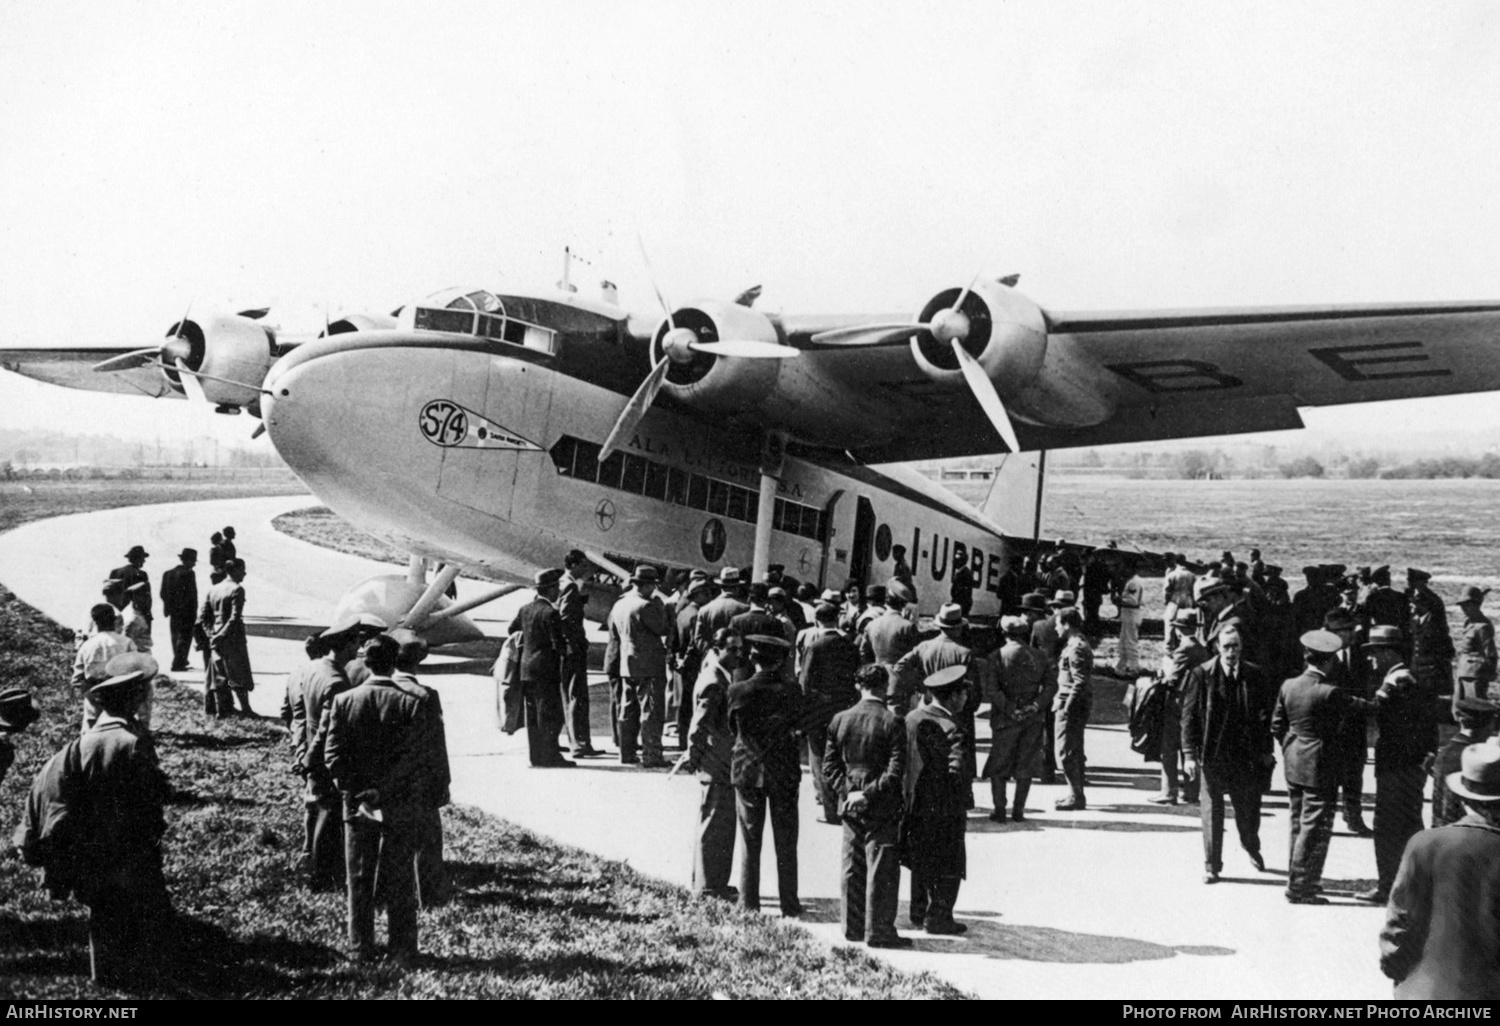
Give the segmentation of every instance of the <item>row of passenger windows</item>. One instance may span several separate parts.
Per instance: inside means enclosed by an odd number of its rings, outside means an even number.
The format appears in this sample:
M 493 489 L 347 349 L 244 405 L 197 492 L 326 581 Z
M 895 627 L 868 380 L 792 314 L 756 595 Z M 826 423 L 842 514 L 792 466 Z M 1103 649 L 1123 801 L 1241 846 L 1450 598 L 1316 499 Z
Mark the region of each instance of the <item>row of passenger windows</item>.
M 601 445 L 569 436 L 562 436 L 549 451 L 559 475 L 592 482 L 752 524 L 757 520 L 758 494 L 754 491 L 650 460 L 637 454 L 617 451 L 604 461 L 598 460 Z M 774 503 L 773 529 L 817 540 L 823 540 L 823 518 L 821 510 L 777 498 Z

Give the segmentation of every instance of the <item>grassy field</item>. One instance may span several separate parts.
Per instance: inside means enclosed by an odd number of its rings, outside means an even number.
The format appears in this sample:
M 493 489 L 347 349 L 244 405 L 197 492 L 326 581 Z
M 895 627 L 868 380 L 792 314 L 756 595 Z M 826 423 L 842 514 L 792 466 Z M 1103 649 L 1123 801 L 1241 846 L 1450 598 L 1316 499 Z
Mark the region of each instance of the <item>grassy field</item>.
M 795 925 L 692 897 L 677 887 L 645 879 L 624 865 L 557 844 L 467 807 L 445 809 L 447 851 L 457 888 L 451 905 L 422 913 L 423 964 L 406 970 L 387 963 L 353 964 L 342 958 L 343 896 L 307 893 L 291 872 L 301 841 L 302 805 L 282 725 L 270 720 L 207 721 L 195 691 L 168 685 L 157 692 L 155 726 L 160 755 L 174 791 L 168 812 L 166 873 L 179 921 L 181 956 L 171 982 L 141 993 L 156 997 L 548 997 L 633 998 L 693 997 L 946 998 L 964 995 L 929 975 L 903 974 L 851 947 L 828 950 Z M 90 999 L 127 996 L 89 983 L 84 908 L 72 902 L 54 902 L 38 887 L 38 874 L 15 858 L 0 858 L 0 997 Z M 8 838 L 36 770 L 76 731 L 78 700 L 70 693 L 71 634 L 0 587 L 0 681 L 32 688 L 43 718 L 17 740 L 17 761 L 0 786 Z M 92 497 L 112 506 L 177 498 L 147 489 L 41 494 L 32 515 L 72 511 Z
M 46 481 L 35 480 L 0 482 L 0 532 L 35 519 L 133 505 L 215 499 L 242 498 L 306 493 L 306 489 L 295 479 L 288 481 L 284 476 L 265 479 L 245 478 L 236 480 Z
M 273 519 L 272 524 L 275 529 L 298 539 L 343 553 L 404 566 L 407 562 L 406 555 L 348 523 L 326 507 L 315 506 L 289 512 Z

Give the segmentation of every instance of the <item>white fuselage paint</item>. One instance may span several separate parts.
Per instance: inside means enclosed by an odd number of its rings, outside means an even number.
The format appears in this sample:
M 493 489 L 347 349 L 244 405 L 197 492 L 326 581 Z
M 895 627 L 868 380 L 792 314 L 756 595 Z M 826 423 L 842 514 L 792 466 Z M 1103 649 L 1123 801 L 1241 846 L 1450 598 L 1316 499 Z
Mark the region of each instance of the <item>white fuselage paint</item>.
M 624 401 L 620 394 L 557 372 L 547 361 L 446 346 L 429 334 L 413 337 L 412 344 L 333 350 L 272 371 L 264 415 L 279 453 L 323 501 L 359 527 L 402 548 L 434 559 L 480 566 L 510 579 L 525 581 L 538 569 L 559 565 L 572 547 L 677 567 L 748 566 L 752 561 L 759 468 L 741 436 L 656 408 L 623 446 L 620 481 L 586 480 L 588 459 L 576 455 L 605 439 Z M 963 559 L 975 571 L 974 613 L 998 614 L 997 582 L 1008 562 L 1001 527 L 943 489 L 905 468 L 845 472 L 787 457 L 777 486 L 778 497 L 800 526 L 808 516 L 826 518 L 822 531 L 772 530 L 770 559 L 799 580 L 841 589 L 863 559 L 866 583 L 886 583 L 894 569 L 893 546 L 905 546 L 924 614 L 948 600 L 954 559 Z M 868 506 L 864 524 L 857 523 L 862 498 Z

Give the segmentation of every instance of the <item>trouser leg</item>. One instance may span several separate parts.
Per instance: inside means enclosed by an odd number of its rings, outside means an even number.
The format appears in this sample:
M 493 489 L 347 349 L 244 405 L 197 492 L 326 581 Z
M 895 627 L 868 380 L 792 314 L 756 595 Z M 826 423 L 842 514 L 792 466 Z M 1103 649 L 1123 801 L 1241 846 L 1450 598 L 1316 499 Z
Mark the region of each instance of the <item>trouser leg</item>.
M 1333 819 L 1337 808 L 1337 787 L 1324 790 L 1302 789 L 1300 805 L 1300 821 L 1290 868 L 1288 892 L 1294 895 L 1309 893 L 1320 881 L 1330 839 Z
M 418 824 L 415 814 L 388 815 L 380 831 L 380 848 L 377 876 L 379 897 L 386 908 L 390 951 L 400 955 L 415 955 L 418 950 L 418 889 L 414 869 Z
M 665 677 L 647 677 L 637 682 L 641 700 L 641 717 L 640 726 L 642 759 L 649 762 L 658 762 L 663 760 L 662 734 L 665 721 Z
M 1138 632 L 1140 613 L 1139 609 L 1121 609 L 1119 619 L 1120 626 L 1119 653 L 1116 667 L 1118 672 L 1132 675 L 1139 672 L 1138 645 Z
M 899 896 L 900 868 L 897 840 L 898 828 L 896 822 L 869 829 L 864 842 L 866 871 L 865 918 L 865 940 L 885 940 L 897 935 L 895 924 Z
M 561 750 L 557 740 L 563 729 L 565 719 L 562 698 L 561 682 L 550 685 L 539 685 L 536 689 L 536 699 L 538 718 L 540 725 L 539 740 L 546 761 L 555 761 L 561 757 Z
M 1086 800 L 1084 790 L 1086 767 L 1086 761 L 1084 749 L 1085 731 L 1089 708 L 1087 703 L 1077 702 L 1069 709 L 1060 710 L 1057 717 L 1058 761 L 1075 800 L 1081 804 Z
M 189 658 L 193 637 L 192 631 L 194 622 L 192 617 L 173 616 L 168 618 L 172 653 L 172 671 L 182 671 L 189 669 Z
M 1304 790 L 1300 786 L 1288 784 L 1289 828 L 1288 855 L 1288 894 L 1299 894 L 1304 886 L 1302 869 L 1298 856 L 1298 846 L 1302 827 Z
M 929 877 L 918 868 L 913 867 L 909 874 L 910 897 L 909 904 L 909 917 L 912 923 L 920 926 L 925 922 L 929 909 Z
M 422 810 L 417 823 L 416 849 L 414 859 L 418 899 L 422 908 L 431 908 L 445 903 L 449 897 L 449 881 L 443 854 L 443 829 L 440 808 L 427 808 Z
M 562 665 L 562 693 L 565 709 L 565 724 L 569 743 L 574 750 L 591 747 L 591 739 L 589 718 L 590 714 L 587 668 L 587 638 L 569 638 Z
M 130 983 L 128 969 L 132 961 L 130 955 L 131 925 L 133 910 L 129 904 L 116 898 L 104 898 L 89 906 L 88 929 L 91 977 L 95 983 Z
M 995 813 L 1002 814 L 1007 810 L 1007 778 L 997 775 L 990 778 L 990 786 L 992 805 Z M 1020 785 L 1018 781 L 1018 790 Z
M 702 784 L 700 807 L 700 823 L 695 845 L 692 889 L 694 893 L 723 894 L 728 888 L 732 865 L 736 821 L 735 794 L 733 787 L 725 783 L 711 782 Z
M 676 711 L 676 720 L 678 748 L 685 752 L 688 747 L 687 740 L 694 708 L 693 691 L 695 680 L 691 674 L 679 671 L 676 675 L 679 688 L 679 699 Z
M 1056 748 L 1055 715 L 1051 710 L 1044 710 L 1043 741 L 1041 779 L 1043 783 L 1051 784 L 1056 779 L 1057 765 L 1055 752 Z
M 1343 753 L 1343 770 L 1340 781 L 1343 803 L 1343 816 L 1346 823 L 1352 826 L 1362 822 L 1363 778 L 1367 755 L 1367 750 L 1361 723 L 1361 734 L 1357 737 L 1345 736 L 1339 740 L 1345 749 Z
M 770 813 L 777 867 L 779 904 L 783 912 L 793 914 L 800 911 L 797 847 L 799 834 L 798 791 L 796 787 L 785 790 L 774 790 L 769 793 Z
M 1016 787 L 1012 809 L 1012 813 L 1024 813 L 1032 782 L 1028 774 L 1016 781 Z
M 844 820 L 841 850 L 841 906 L 844 935 L 848 940 L 860 940 L 866 937 L 868 855 L 866 845 L 867 836 L 866 831 L 849 820 Z
M 1424 781 L 1421 765 L 1396 768 L 1377 774 L 1374 821 L 1374 842 L 1378 876 L 1378 888 L 1383 893 L 1389 893 L 1408 840 L 1423 829 L 1421 813 Z
M 345 822 L 344 832 L 347 869 L 347 926 L 349 951 L 354 955 L 367 956 L 375 950 L 374 920 L 376 876 L 379 864 L 382 825 L 360 816 Z
M 1200 765 L 1200 816 L 1203 838 L 1205 870 L 1216 873 L 1222 871 L 1222 843 L 1225 814 L 1223 783 L 1205 767 Z
M 639 755 L 643 697 L 640 693 L 641 679 L 633 678 L 621 678 L 618 725 L 620 756 L 623 761 L 635 761 Z
M 537 693 L 550 687 L 544 682 L 523 681 L 525 722 L 530 766 L 546 765 L 554 760 L 555 738 L 548 738 Z
M 341 804 L 337 797 L 309 799 L 310 811 L 313 817 L 312 862 L 310 869 L 310 883 L 315 888 L 338 888 L 344 886 L 347 878 L 346 861 L 347 844 Z
M 946 925 L 954 923 L 953 914 L 961 884 L 961 878 L 955 875 L 933 877 L 929 885 L 929 906 L 926 918 L 926 922 L 929 929 L 936 925 Z
M 623 750 L 621 738 L 620 722 L 622 699 L 622 681 L 618 678 L 608 678 L 609 700 L 609 717 L 611 728 L 612 739 L 615 745 Z M 632 753 L 635 747 L 632 743 Z
M 824 762 L 829 738 L 827 721 L 812 724 L 807 730 L 808 768 L 823 811 L 823 818 L 830 823 L 840 823 L 838 795 L 825 779 Z
M 760 906 L 760 868 L 763 834 L 766 816 L 766 793 L 759 788 L 736 787 L 736 808 L 741 837 L 742 859 L 739 887 L 740 891 L 739 904 L 749 910 L 758 910 Z
M 1262 798 L 1259 769 L 1253 768 L 1245 773 L 1244 777 L 1237 781 L 1231 795 L 1237 832 L 1242 848 L 1249 854 L 1259 854 L 1261 849 L 1259 833 Z

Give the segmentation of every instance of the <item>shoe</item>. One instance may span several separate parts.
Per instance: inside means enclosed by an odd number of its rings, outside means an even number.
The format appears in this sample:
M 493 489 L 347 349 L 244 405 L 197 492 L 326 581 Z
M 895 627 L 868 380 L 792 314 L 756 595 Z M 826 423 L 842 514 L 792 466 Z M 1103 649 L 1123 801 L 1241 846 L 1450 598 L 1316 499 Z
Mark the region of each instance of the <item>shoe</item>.
M 795 918 L 799 917 L 803 914 L 804 910 L 800 903 L 789 906 L 782 906 L 781 911 L 782 918 Z
M 849 943 L 863 943 L 864 939 L 862 935 L 853 935 L 846 933 L 843 938 Z
M 872 948 L 897 949 L 906 949 L 914 946 L 914 942 L 911 938 L 897 935 L 887 938 L 877 938 L 867 941 L 867 947 Z
M 621 754 L 619 758 L 622 765 L 640 765 L 640 760 L 639 756 L 633 755 L 628 756 Z
M 560 757 L 557 759 L 537 764 L 533 764 L 531 768 L 565 768 L 572 767 L 576 764 L 570 760 Z
M 913 918 L 908 919 L 907 924 L 909 928 L 916 930 L 920 930 L 925 928 L 925 918 Z
M 951 920 L 945 923 L 928 924 L 925 931 L 930 935 L 958 935 L 965 934 L 968 929 L 966 925 Z
M 1160 805 L 1175 806 L 1178 802 L 1178 796 L 1174 794 L 1159 793 L 1145 799 L 1148 803 Z
M 1318 894 L 1307 893 L 1305 894 L 1299 894 L 1287 893 L 1287 902 L 1292 904 L 1313 905 L 1326 905 L 1330 904 L 1329 899 Z
M 1354 900 L 1374 904 L 1383 905 L 1387 903 L 1389 895 L 1378 887 L 1369 890 L 1358 892 L 1353 895 Z
M 1007 819 L 1006 811 L 1002 808 L 997 808 L 988 815 L 989 820 L 998 823 L 1005 823 Z
M 191 672 L 191 668 L 187 665 L 173 665 L 169 672 L 177 673 L 180 672 Z
M 1086 802 L 1078 800 L 1074 798 L 1062 799 L 1055 803 L 1055 809 L 1059 811 L 1082 811 L 1086 809 Z
M 661 769 L 670 767 L 671 763 L 664 759 L 660 758 L 651 758 L 649 759 L 642 759 L 639 764 L 644 769 Z
M 1344 820 L 1345 827 L 1353 834 L 1360 837 L 1369 837 L 1373 836 L 1373 832 L 1364 822 L 1361 818 L 1355 818 L 1351 819 L 1346 817 Z
M 1181 797 L 1182 804 L 1186 805 L 1195 806 L 1200 804 L 1200 798 L 1198 793 L 1184 793 Z
M 1013 822 L 1026 822 L 1025 810 L 1021 808 L 1012 809 L 1011 818 Z
M 1263 856 L 1260 852 L 1251 852 L 1247 855 L 1255 869 L 1259 872 L 1267 872 L 1266 865 Z
M 843 822 L 842 818 L 838 817 L 820 817 L 818 821 L 825 824 L 830 825 L 841 826 Z
M 1057 783 L 1057 778 L 1055 773 L 1050 773 L 1048 774 L 1044 774 L 1040 777 L 1038 782 L 1042 785 L 1053 785 Z
M 579 746 L 572 750 L 572 757 L 576 759 L 581 758 L 601 757 L 606 754 L 594 748 L 591 746 Z
M 1216 884 L 1221 881 L 1220 872 L 1211 870 L 1204 873 L 1203 878 L 1203 883 L 1207 885 Z

